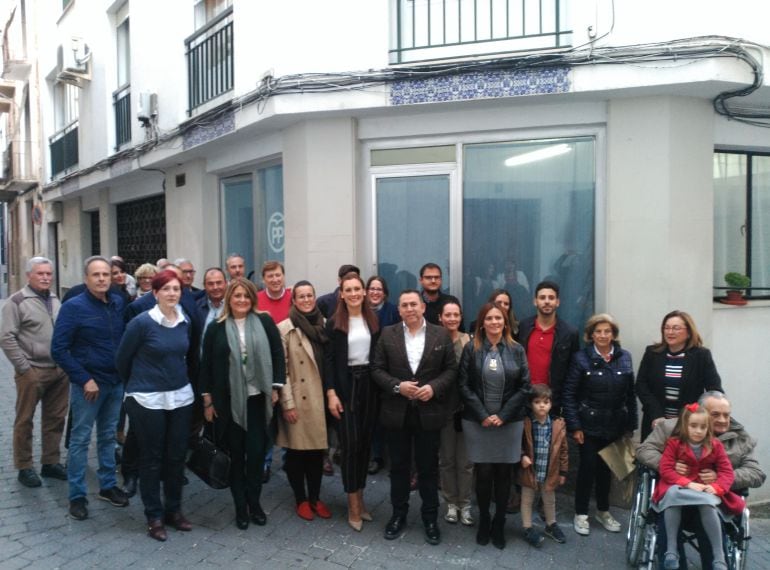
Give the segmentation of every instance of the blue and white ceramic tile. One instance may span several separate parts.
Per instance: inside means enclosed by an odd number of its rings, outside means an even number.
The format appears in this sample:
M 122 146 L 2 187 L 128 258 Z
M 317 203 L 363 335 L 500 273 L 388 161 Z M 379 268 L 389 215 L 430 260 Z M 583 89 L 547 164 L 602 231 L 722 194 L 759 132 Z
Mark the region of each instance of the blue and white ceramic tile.
M 563 67 L 522 70 L 502 70 L 468 73 L 423 79 L 412 79 L 397 81 L 391 84 L 390 97 L 390 105 L 399 105 L 492 98 L 559 93 L 570 92 L 570 83 L 569 68 Z
M 185 133 L 183 141 L 183 147 L 185 150 L 204 143 L 234 131 L 235 124 L 234 113 L 230 112 L 216 120 L 216 122 L 210 124 L 197 126 Z

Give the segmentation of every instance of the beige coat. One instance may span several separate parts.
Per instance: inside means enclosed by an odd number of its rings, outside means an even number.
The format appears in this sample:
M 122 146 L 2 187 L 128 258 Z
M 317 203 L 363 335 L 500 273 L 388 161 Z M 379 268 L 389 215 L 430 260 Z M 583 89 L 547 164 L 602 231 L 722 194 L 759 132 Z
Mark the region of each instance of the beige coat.
M 298 414 L 298 422 L 291 425 L 281 417 L 278 418 L 278 436 L 276 442 L 278 446 L 296 450 L 319 450 L 328 448 L 325 411 L 326 408 L 321 373 L 323 362 L 320 366 L 315 361 L 313 350 L 310 341 L 300 329 L 294 327 L 290 319 L 286 319 L 277 325 L 281 334 L 286 360 L 286 382 L 281 391 L 280 400 L 283 411 L 296 409 Z

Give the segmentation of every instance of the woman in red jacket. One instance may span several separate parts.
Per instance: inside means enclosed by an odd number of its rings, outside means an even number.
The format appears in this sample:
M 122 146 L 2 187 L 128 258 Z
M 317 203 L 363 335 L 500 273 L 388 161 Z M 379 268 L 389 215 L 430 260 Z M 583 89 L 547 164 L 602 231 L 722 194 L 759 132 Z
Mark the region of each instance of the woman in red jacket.
M 679 557 L 676 550 L 677 536 L 680 527 L 682 506 L 691 505 L 697 506 L 703 527 L 712 546 L 714 569 L 727 569 L 723 551 L 720 521 L 715 507 L 721 504 L 723 510 L 730 514 L 738 515 L 743 511 L 744 503 L 742 498 L 730 490 L 734 477 L 734 472 L 721 442 L 714 436 L 707 410 L 696 403 L 684 406 L 672 436 L 668 441 L 660 462 L 659 470 L 660 480 L 653 497 L 656 510 L 663 511 L 668 545 L 664 560 L 664 569 L 669 570 L 679 569 Z M 717 482 L 710 484 L 703 484 L 698 475 L 703 468 L 717 472 Z M 681 476 L 676 469 L 677 462 L 684 463 L 690 476 Z

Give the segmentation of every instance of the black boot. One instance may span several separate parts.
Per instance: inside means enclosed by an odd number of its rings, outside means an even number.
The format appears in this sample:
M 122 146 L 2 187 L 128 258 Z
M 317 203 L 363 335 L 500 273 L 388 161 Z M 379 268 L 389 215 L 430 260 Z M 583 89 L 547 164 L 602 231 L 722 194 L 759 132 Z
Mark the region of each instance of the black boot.
M 496 514 L 491 525 L 491 539 L 492 543 L 496 548 L 501 549 L 505 548 L 506 543 L 504 535 L 505 516 Z
M 489 512 L 481 512 L 480 517 L 476 540 L 477 544 L 482 545 L 487 545 L 490 540 L 490 517 Z

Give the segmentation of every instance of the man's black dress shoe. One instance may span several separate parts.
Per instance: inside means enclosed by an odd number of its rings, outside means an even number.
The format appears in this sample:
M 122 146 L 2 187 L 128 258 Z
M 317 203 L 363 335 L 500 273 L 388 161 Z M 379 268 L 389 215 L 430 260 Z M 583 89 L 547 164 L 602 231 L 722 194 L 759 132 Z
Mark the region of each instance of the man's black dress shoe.
M 250 512 L 251 521 L 258 526 L 262 526 L 266 525 L 267 520 L 266 515 L 261 506 L 258 504 L 249 508 Z
M 67 472 L 65 467 L 59 463 L 54 464 L 46 464 L 42 465 L 41 470 L 41 476 L 65 481 L 67 480 Z
M 394 540 L 400 536 L 405 526 L 406 522 L 406 517 L 399 515 L 393 515 L 385 527 L 384 536 L 385 540 Z
M 70 517 L 76 520 L 84 520 L 88 518 L 88 511 L 87 507 L 88 501 L 83 497 L 81 498 L 77 498 L 71 501 L 70 500 L 69 513 Z
M 440 531 L 438 525 L 436 521 L 424 522 L 425 536 L 426 542 L 432 545 L 436 545 L 440 544 L 441 540 L 441 536 Z
M 28 468 L 19 470 L 18 475 L 18 481 L 23 485 L 32 488 L 39 487 L 43 484 L 41 480 L 33 469 Z

